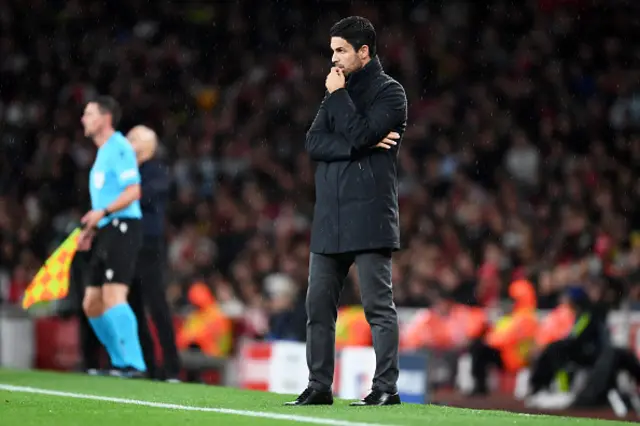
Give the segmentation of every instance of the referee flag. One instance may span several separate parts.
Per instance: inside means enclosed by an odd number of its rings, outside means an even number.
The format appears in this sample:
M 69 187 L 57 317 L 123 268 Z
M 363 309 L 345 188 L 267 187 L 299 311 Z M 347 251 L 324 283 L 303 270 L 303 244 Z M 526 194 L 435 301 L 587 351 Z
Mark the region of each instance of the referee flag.
M 78 246 L 79 236 L 81 229 L 77 227 L 64 241 L 45 262 L 26 289 L 22 304 L 23 309 L 27 309 L 31 306 L 36 303 L 57 300 L 64 298 L 68 294 L 70 278 L 70 270 L 72 261 Z

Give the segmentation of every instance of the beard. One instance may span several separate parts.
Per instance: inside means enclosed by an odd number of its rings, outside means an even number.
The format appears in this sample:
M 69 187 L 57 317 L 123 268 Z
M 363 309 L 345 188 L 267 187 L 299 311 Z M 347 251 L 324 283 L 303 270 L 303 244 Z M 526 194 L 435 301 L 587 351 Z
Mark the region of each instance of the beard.
M 339 68 L 344 72 L 345 76 L 349 76 L 351 74 L 361 70 L 364 66 L 362 62 L 363 61 L 357 60 L 350 64 L 348 68 L 343 66 L 339 66 Z

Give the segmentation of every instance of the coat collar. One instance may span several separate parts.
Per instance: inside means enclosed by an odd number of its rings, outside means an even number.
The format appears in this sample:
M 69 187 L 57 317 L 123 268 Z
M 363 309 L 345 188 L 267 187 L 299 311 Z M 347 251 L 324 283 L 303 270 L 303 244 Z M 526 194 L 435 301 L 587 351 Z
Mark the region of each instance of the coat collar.
M 378 56 L 376 56 L 369 61 L 363 68 L 353 73 L 347 77 L 346 87 L 349 89 L 356 89 L 363 84 L 365 84 L 371 80 L 371 78 L 382 73 L 383 69 Z

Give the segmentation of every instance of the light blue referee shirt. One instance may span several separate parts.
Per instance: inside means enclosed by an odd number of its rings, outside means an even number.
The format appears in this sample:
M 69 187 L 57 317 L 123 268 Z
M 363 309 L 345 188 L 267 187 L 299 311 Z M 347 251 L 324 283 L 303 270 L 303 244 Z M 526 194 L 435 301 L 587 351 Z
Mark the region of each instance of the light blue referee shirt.
M 135 153 L 131 145 L 121 132 L 115 132 L 98 150 L 96 158 L 90 172 L 89 190 L 93 210 L 103 210 L 113 203 L 128 186 L 135 184 L 140 184 L 141 180 Z M 98 224 L 98 228 L 102 228 L 114 218 L 129 219 L 138 219 L 143 218 L 139 201 L 135 200 L 125 208 L 113 213 L 107 218 L 103 218 Z

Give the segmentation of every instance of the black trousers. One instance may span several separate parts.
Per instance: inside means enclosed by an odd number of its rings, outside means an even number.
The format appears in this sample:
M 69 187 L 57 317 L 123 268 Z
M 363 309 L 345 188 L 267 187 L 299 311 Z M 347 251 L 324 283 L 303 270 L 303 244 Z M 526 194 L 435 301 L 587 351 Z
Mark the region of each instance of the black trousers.
M 557 373 L 567 366 L 570 362 L 582 367 L 589 367 L 593 366 L 597 359 L 598 354 L 585 352 L 580 344 L 575 339 L 562 339 L 548 345 L 540 354 L 533 364 L 529 381 L 531 392 L 532 394 L 549 387 Z
M 604 386 L 604 391 L 615 386 L 615 378 L 618 371 L 627 371 L 636 381 L 640 382 L 640 363 L 634 354 L 626 348 L 606 347 L 596 353 L 585 353 L 581 344 L 571 339 L 565 339 L 549 344 L 542 352 L 534 364 L 531 372 L 530 381 L 531 392 L 535 393 L 549 387 L 557 373 L 571 363 L 586 368 L 595 367 L 608 356 L 612 368 L 609 374 L 597 374 L 593 377 Z M 603 367 L 601 371 L 607 371 Z
M 474 392 L 481 393 L 486 393 L 488 390 L 488 385 L 487 381 L 488 373 L 491 367 L 495 367 L 503 369 L 504 367 L 500 352 L 496 349 L 489 346 L 483 341 L 481 339 L 477 339 L 471 344 L 469 352 L 472 359 L 472 365 L 471 370 L 475 385 L 474 386 Z
M 393 300 L 391 276 L 391 249 L 330 255 L 311 253 L 309 271 L 309 283 L 306 300 L 307 320 L 307 362 L 309 370 L 309 386 L 317 390 L 324 391 L 330 390 L 333 383 L 335 360 L 335 330 L 339 301 L 345 279 L 351 266 L 355 262 L 359 278 L 361 298 L 366 317 L 371 327 L 374 348 L 376 355 L 376 368 L 373 380 L 372 388 L 391 393 L 397 392 L 398 369 L 398 352 L 399 338 L 397 312 Z
M 176 345 L 175 334 L 171 312 L 166 297 L 165 268 L 165 251 L 164 244 L 158 239 L 145 238 L 138 256 L 135 277 L 129 293 L 129 303 L 137 318 L 139 337 L 149 375 L 154 379 L 177 378 L 180 368 L 178 353 Z M 147 321 L 147 312 L 149 313 L 156 329 L 163 356 L 163 369 L 158 368 L 155 358 L 153 339 Z

